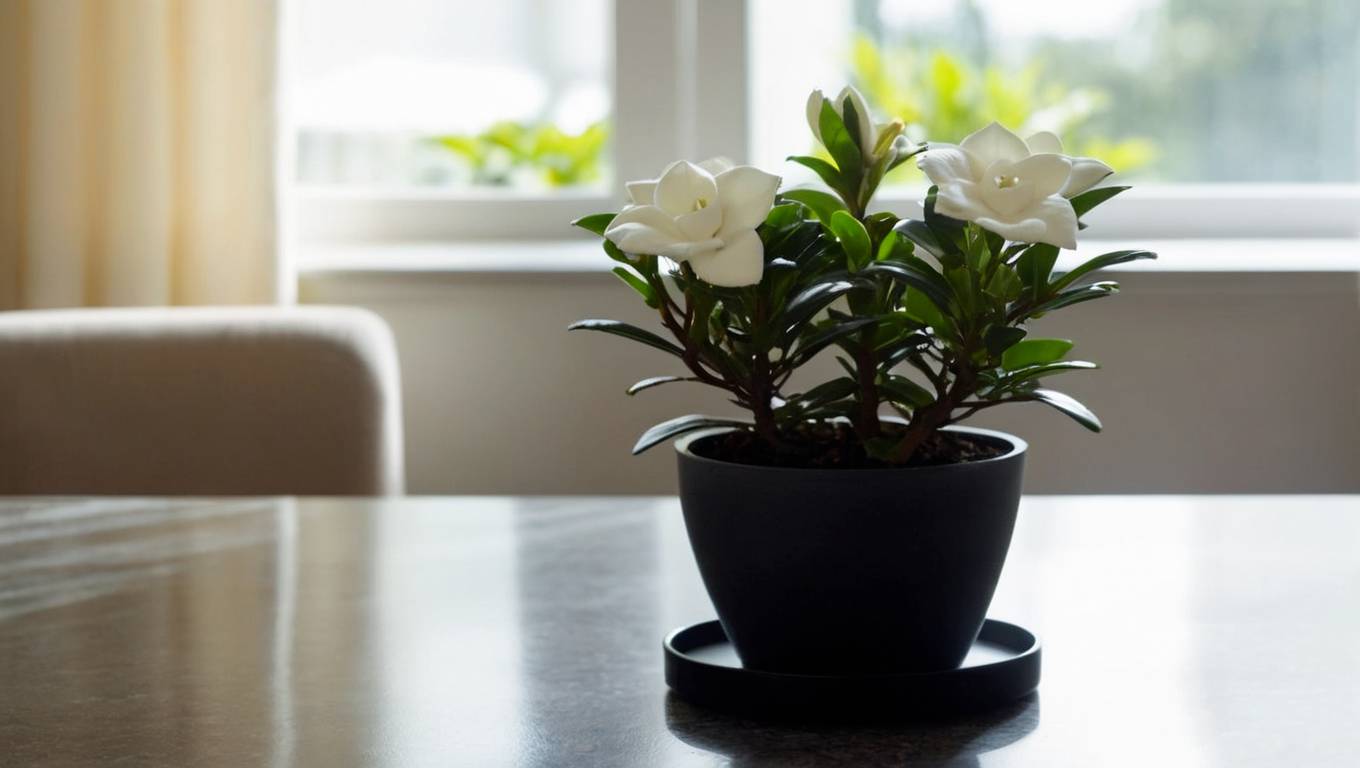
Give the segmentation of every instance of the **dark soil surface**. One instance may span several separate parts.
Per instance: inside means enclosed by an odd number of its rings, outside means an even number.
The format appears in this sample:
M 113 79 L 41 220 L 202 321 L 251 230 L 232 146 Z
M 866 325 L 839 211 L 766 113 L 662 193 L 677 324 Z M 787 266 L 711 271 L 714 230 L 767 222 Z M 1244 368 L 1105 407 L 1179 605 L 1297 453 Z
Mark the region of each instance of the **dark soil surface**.
M 822 425 L 790 440 L 777 451 L 749 432 L 741 431 L 705 439 L 694 444 L 693 449 L 699 455 L 717 460 L 748 465 L 816 469 L 868 469 L 902 467 L 935 466 L 988 459 L 1002 454 L 1009 448 L 996 442 L 977 437 L 942 431 L 934 433 L 915 452 L 906 464 L 891 464 L 868 456 L 848 424 Z M 888 423 L 883 425 L 885 437 L 893 437 L 902 431 L 901 425 Z

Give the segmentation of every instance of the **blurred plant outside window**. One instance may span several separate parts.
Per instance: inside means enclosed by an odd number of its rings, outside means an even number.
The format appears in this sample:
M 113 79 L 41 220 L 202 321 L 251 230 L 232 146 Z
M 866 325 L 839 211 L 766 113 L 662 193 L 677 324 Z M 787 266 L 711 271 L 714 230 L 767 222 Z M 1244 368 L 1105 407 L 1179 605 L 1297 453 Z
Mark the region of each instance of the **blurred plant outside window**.
M 1058 132 L 1070 153 L 1099 157 L 1115 167 L 1123 179 L 1174 183 L 1355 182 L 1360 174 L 1360 132 L 1356 104 L 1360 83 L 1360 3 L 1341 0 L 1033 0 L 1023 3 L 1006 0 L 753 0 L 753 144 L 758 161 L 769 164 L 809 147 L 801 117 L 807 91 L 813 84 L 835 92 L 844 81 L 857 85 L 882 118 L 901 117 L 913 138 L 953 143 L 994 119 L 1024 134 L 1040 130 Z M 920 184 L 924 178 L 908 164 L 889 177 L 889 183 Z
M 610 41 L 606 39 L 612 3 L 608 0 L 384 0 L 295 0 L 295 46 L 290 54 L 292 118 L 296 131 L 296 182 L 312 187 L 500 189 L 522 192 L 545 192 L 568 188 L 602 188 L 609 183 L 610 95 L 608 86 Z

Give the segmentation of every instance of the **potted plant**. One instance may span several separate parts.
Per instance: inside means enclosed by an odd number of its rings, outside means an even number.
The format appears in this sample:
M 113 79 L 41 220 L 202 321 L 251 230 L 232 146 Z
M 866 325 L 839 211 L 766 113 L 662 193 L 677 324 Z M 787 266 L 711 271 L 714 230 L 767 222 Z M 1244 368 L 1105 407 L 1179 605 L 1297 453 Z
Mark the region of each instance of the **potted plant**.
M 1006 556 L 1018 506 L 1026 444 L 1016 436 L 956 425 L 981 410 L 1016 402 L 1041 402 L 1096 432 L 1101 422 L 1080 402 L 1045 385 L 1052 377 L 1097 366 L 1067 357 L 1072 341 L 1030 336 L 1027 323 L 1047 313 L 1117 293 L 1116 282 L 1088 279 L 1105 267 L 1155 256 L 1143 250 L 1106 253 L 1060 273 L 1054 269 L 1060 249 L 1074 249 L 1082 215 L 1128 188 L 1096 185 L 1113 171 L 1096 159 L 1065 156 L 1057 136 L 1041 132 L 1025 140 L 994 122 L 953 145 L 908 142 L 900 120 L 876 124 L 859 93 L 849 87 L 833 100 L 815 91 L 808 102 L 809 127 L 827 154 L 788 158 L 814 171 L 829 189 L 779 189 L 779 176 L 724 161 L 675 162 L 656 179 L 627 184 L 630 201 L 620 212 L 587 216 L 574 224 L 600 236 L 615 273 L 656 312 L 663 334 L 612 320 L 582 320 L 570 328 L 614 333 L 674 357 L 674 372 L 634 383 L 628 394 L 675 382 L 697 382 L 720 390 L 750 418 L 685 415 L 654 426 L 639 438 L 635 454 L 677 436 L 681 505 L 698 566 L 725 632 L 746 668 L 773 672 L 833 674 L 925 672 L 959 666 L 978 633 Z M 911 158 L 931 181 L 919 219 L 870 208 L 883 175 Z M 826 381 L 792 383 L 794 374 L 819 355 L 834 355 L 840 371 Z

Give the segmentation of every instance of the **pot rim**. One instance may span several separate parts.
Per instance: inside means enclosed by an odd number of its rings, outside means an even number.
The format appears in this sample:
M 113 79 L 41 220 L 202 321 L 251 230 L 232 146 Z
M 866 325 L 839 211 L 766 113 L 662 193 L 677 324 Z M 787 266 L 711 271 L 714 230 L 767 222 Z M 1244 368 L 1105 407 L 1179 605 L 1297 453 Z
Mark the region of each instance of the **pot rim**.
M 970 426 L 950 425 L 941 429 L 995 439 L 1009 444 L 1011 449 L 997 456 L 980 460 L 921 466 L 877 468 L 820 468 L 778 467 L 725 461 L 702 456 L 692 451 L 692 444 L 704 438 L 736 431 L 736 427 L 716 427 L 699 430 L 683 435 L 675 441 L 675 450 L 685 460 L 725 467 L 738 467 L 755 472 L 776 473 L 813 473 L 825 475 L 837 475 L 862 476 L 866 473 L 880 473 L 942 472 L 957 471 L 970 467 L 978 467 L 1015 459 L 1026 453 L 1028 445 L 1025 440 L 1006 432 Z

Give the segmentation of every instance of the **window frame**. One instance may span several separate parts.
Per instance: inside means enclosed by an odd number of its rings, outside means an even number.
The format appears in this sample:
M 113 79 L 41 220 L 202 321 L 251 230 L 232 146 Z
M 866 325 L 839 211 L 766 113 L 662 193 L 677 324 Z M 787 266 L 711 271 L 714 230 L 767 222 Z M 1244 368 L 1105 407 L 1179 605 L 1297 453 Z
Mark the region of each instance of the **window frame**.
M 613 109 L 613 175 L 610 190 L 565 190 L 548 194 L 498 190 L 374 190 L 339 187 L 311 187 L 294 183 L 290 166 L 284 192 L 293 240 L 301 246 L 408 241 L 516 241 L 572 238 L 567 222 L 581 215 L 619 207 L 623 180 L 653 177 L 675 158 L 748 157 L 752 141 L 749 116 L 749 2 L 741 0 L 614 0 L 610 31 Z M 1258 183 L 1143 184 L 1089 217 L 1096 239 L 1198 239 L 1255 238 L 1308 239 L 1360 238 L 1360 184 Z M 906 216 L 919 211 L 923 187 L 884 188 L 877 206 Z M 290 158 L 297 132 L 284 120 L 281 158 Z

